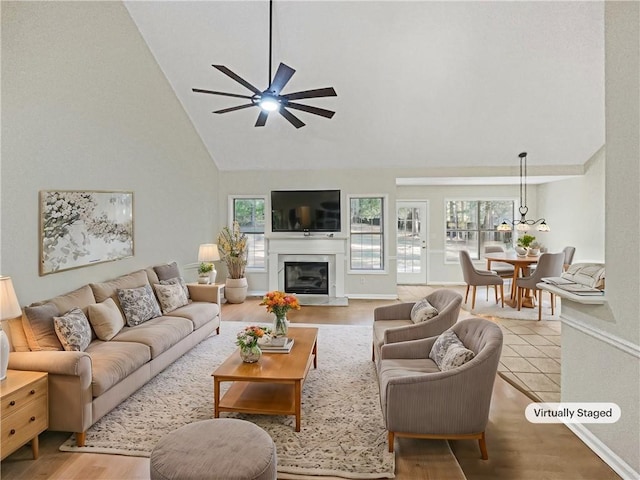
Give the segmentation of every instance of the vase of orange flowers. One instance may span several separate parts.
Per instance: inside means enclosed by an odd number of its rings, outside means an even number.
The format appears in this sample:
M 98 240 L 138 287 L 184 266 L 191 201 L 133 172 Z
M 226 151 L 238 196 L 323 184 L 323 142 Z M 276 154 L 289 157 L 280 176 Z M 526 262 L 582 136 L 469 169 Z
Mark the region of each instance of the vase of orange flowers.
M 260 305 L 265 305 L 267 311 L 273 313 L 275 317 L 272 330 L 272 337 L 286 337 L 288 330 L 288 321 L 286 317 L 287 312 L 292 309 L 299 310 L 300 306 L 298 299 L 294 296 L 281 291 L 268 292 L 264 297 Z
M 268 329 L 264 327 L 254 326 L 247 326 L 237 334 L 236 344 L 240 347 L 240 356 L 244 363 L 255 363 L 260 359 L 262 352 L 258 344 L 258 340 L 268 334 Z

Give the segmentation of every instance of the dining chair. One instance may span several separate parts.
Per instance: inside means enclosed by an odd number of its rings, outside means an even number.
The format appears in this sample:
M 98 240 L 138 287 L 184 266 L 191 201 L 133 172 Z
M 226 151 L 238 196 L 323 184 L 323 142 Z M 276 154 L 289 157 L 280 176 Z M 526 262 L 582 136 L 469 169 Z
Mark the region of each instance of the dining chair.
M 563 269 L 565 272 L 572 263 L 575 252 L 575 247 L 571 246 L 567 246 L 563 249 L 564 257 L 564 262 Z
M 467 285 L 465 296 L 465 304 L 468 300 L 469 288 L 473 286 L 472 297 L 472 304 L 471 309 L 475 308 L 476 290 L 476 286 L 494 286 L 495 292 L 496 303 L 498 303 L 498 285 L 500 289 L 500 296 L 502 303 L 502 308 L 504 308 L 504 299 L 503 280 L 498 274 L 493 271 L 476 269 L 467 250 L 461 250 L 459 253 L 460 262 L 463 273 L 464 280 Z
M 541 321 L 542 311 L 542 290 L 537 288 L 537 284 L 541 282 L 544 277 L 558 277 L 562 274 L 565 255 L 563 251 L 558 253 L 545 253 L 539 256 L 537 267 L 530 276 L 518 278 L 516 282 L 518 306 L 518 312 L 522 307 L 523 296 L 526 289 L 534 290 L 537 297 L 538 305 L 538 320 Z M 551 298 L 551 310 L 552 316 L 555 312 L 555 295 L 550 292 Z
M 505 262 L 491 262 L 491 271 L 495 271 L 501 278 L 511 280 L 513 279 L 514 271 L 514 266 Z M 486 245 L 484 248 L 484 253 L 503 253 L 505 252 L 504 248 L 500 245 Z M 487 296 L 488 294 L 488 285 L 487 287 Z

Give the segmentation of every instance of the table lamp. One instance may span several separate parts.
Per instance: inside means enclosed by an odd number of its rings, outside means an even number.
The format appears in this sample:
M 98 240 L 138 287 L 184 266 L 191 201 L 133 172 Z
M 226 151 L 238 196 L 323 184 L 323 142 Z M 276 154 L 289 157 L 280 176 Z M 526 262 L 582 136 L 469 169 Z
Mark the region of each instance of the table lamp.
M 209 283 L 213 284 L 216 278 L 217 272 L 213 263 L 215 261 L 221 260 L 219 255 L 218 246 L 215 244 L 201 244 L 199 247 L 198 261 L 202 263 L 208 264 L 211 266 L 211 270 L 209 274 Z
M 10 277 L 0 276 L 0 320 L 2 321 L 16 318 L 22 316 L 22 311 L 18 302 L 12 282 Z M 9 345 L 7 337 L 0 324 L 0 380 L 4 380 L 6 377 L 9 355 Z

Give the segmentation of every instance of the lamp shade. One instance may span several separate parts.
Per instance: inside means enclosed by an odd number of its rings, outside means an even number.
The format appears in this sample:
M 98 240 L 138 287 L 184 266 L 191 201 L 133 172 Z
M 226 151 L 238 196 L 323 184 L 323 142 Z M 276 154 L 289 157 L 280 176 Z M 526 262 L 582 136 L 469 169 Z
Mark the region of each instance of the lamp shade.
M 10 277 L 2 276 L 0 279 L 0 320 L 12 319 L 21 316 L 22 312 Z
M 212 262 L 220 260 L 220 254 L 219 256 L 218 246 L 215 244 L 202 244 L 199 246 L 198 261 L 201 262 Z

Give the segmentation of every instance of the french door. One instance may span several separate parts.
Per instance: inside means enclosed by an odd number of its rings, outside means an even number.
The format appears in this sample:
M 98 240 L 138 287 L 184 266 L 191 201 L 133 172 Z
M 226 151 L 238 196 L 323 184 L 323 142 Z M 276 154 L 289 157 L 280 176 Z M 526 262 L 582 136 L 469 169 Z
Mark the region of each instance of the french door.
M 427 202 L 411 201 L 397 201 L 396 206 L 397 244 L 397 284 L 423 284 L 427 282 L 427 214 L 428 206 Z

